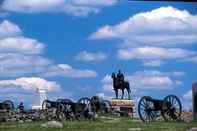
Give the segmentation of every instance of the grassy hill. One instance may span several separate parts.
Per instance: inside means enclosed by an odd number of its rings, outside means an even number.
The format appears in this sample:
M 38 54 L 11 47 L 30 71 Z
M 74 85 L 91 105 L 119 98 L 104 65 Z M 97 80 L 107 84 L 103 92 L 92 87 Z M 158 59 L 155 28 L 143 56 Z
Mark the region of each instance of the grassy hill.
M 100 118 L 95 121 L 66 121 L 64 122 L 64 126 L 62 129 L 50 128 L 45 128 L 40 126 L 42 122 L 21 123 L 0 123 L 0 131 L 133 131 L 137 130 L 150 131 L 185 131 L 190 128 L 193 127 L 197 127 L 197 122 L 190 123 L 164 122 L 154 122 L 147 124 L 143 123 L 139 120 L 133 119 L 135 120 L 132 120 L 128 118 L 110 118 L 104 117 L 106 118 Z

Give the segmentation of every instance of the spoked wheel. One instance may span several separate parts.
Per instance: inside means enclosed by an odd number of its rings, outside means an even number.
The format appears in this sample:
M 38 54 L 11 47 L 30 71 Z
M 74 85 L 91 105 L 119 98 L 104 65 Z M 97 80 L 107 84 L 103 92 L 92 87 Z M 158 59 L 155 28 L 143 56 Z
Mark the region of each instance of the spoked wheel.
M 14 109 L 14 105 L 12 101 L 8 100 L 6 100 L 2 103 L 5 105 L 5 109 L 9 110 L 13 110 Z
M 152 98 L 148 96 L 145 96 L 141 98 L 138 105 L 138 112 L 140 119 L 144 122 L 149 122 L 155 120 L 156 116 L 154 109 L 154 107 L 153 102 L 150 101 Z
M 49 100 L 44 100 L 42 104 L 42 109 L 46 109 L 50 108 L 51 105 Z
M 166 96 L 164 99 L 164 101 L 162 107 L 162 115 L 165 121 L 175 121 L 179 120 L 182 112 L 182 106 L 180 101 L 178 97 L 174 95 L 168 95 L 170 96 Z
M 80 98 L 77 103 L 80 103 L 85 104 L 88 109 L 90 109 L 91 103 L 91 102 L 90 98 L 86 97 L 82 97 L 84 98 Z
M 57 120 L 60 120 L 61 121 L 65 119 L 64 110 L 65 108 L 63 104 L 59 103 L 57 103 L 57 107 L 55 108 L 57 108 L 56 112 L 56 116 Z
M 95 113 L 102 111 L 101 110 L 101 103 L 100 105 L 101 101 L 100 103 L 101 99 L 100 100 L 98 96 L 93 96 L 90 101 L 91 105 L 91 111 Z
M 104 113 L 108 113 L 111 112 L 112 108 L 111 106 L 111 102 L 107 100 L 103 100 L 102 103 L 102 110 Z

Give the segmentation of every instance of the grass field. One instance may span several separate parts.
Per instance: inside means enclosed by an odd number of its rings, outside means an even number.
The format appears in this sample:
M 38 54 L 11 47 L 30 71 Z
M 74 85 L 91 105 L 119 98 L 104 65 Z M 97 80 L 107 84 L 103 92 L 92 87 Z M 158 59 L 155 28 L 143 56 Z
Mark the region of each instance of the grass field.
M 147 124 L 143 123 L 139 120 L 133 120 L 125 118 L 100 118 L 95 121 L 77 121 L 67 122 L 69 121 L 64 122 L 64 126 L 62 129 L 52 128 L 46 128 L 39 126 L 44 122 L 20 123 L 0 123 L 0 131 L 132 131 L 136 130 L 151 131 L 185 131 L 190 128 L 193 127 L 197 127 L 197 122 L 189 123 L 176 123 L 170 122 L 172 123 L 162 122 L 154 122 Z

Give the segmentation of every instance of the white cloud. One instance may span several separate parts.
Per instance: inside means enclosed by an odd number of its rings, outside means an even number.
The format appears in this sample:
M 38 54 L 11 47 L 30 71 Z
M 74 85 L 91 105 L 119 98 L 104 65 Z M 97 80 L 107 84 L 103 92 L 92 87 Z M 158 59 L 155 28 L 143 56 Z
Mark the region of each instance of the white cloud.
M 43 51 L 44 47 L 45 47 L 43 43 L 41 43 L 35 39 L 28 38 L 22 37 L 7 37 L 9 38 L 0 39 L 0 53 L 5 53 L 3 52 L 9 53 L 13 53 L 30 54 L 39 54 L 43 53 Z
M 29 12 L 43 12 L 57 10 L 59 8 L 65 3 L 64 0 L 40 0 L 42 1 L 38 0 L 5 0 L 2 5 L 2 8 L 5 10 L 9 11 L 24 12 L 24 13 Z
M 110 75 L 106 74 L 108 75 L 104 76 L 104 78 L 100 81 L 103 83 L 110 83 L 111 82 L 112 84 L 112 79 Z
M 192 90 L 187 91 L 185 94 L 182 95 L 183 107 L 183 108 L 187 110 L 191 110 L 192 108 Z
M 35 74 L 39 74 L 39 73 L 44 71 L 46 67 L 47 68 L 52 63 L 51 60 L 48 59 L 40 56 L 34 55 L 27 55 L 12 53 L 0 53 L 0 76 L 3 77 L 13 77 L 26 75 Z
M 77 55 L 76 55 L 75 59 L 81 61 L 85 61 L 89 62 L 94 61 L 101 61 L 105 59 L 106 59 L 107 56 L 105 56 L 107 55 L 101 52 L 95 53 L 84 51 L 83 51 L 81 52 Z
M 184 99 L 188 100 L 192 100 L 192 90 L 190 90 L 184 94 L 183 97 Z
M 185 74 L 185 72 L 181 71 L 177 71 L 165 72 L 161 72 L 157 70 L 146 70 L 142 71 L 137 71 L 133 74 L 138 75 L 153 76 L 153 75 L 162 76 L 177 76 L 175 77 L 180 76 L 184 76 Z
M 158 67 L 164 64 L 165 63 L 161 60 L 144 60 L 143 63 L 144 67 L 145 66 Z
M 170 48 L 154 47 L 147 46 L 143 47 L 131 48 L 123 49 L 119 49 L 117 54 L 119 59 L 125 60 L 129 60 L 136 59 L 142 60 L 144 66 L 160 66 L 164 64 L 166 62 L 163 60 L 168 60 L 185 61 L 189 61 L 195 63 L 196 61 L 195 57 L 197 53 L 197 52 L 180 48 Z
M 63 12 L 77 16 L 85 16 L 89 14 L 90 13 L 98 13 L 101 9 L 103 7 L 115 5 L 117 2 L 117 0 L 94 0 L 53 0 L 41 0 L 43 1 L 37 0 L 5 0 L 2 6 L 4 10 L 16 12 L 31 13 L 46 12 L 50 12 L 54 11 L 59 12 Z
M 45 76 L 54 76 L 75 77 L 93 77 L 97 76 L 97 73 L 91 70 L 81 70 L 72 68 L 70 65 L 64 64 L 56 64 L 51 60 L 43 56 L 41 56 L 44 52 L 45 46 L 44 44 L 35 39 L 29 38 L 27 38 L 21 35 L 22 33 L 19 27 L 16 25 L 6 20 L 0 24 L 0 73 L 0 77 L 13 77 L 30 76 L 34 75 L 39 76 L 46 74 Z M 102 56 L 95 56 L 102 60 Z
M 76 69 L 67 64 L 59 64 L 57 65 L 53 65 L 46 70 L 42 75 L 47 77 L 60 76 L 69 77 L 73 78 L 72 77 L 76 78 L 85 77 L 96 77 L 97 75 L 98 74 L 94 71 L 90 70 L 82 70 Z
M 114 38 L 118 38 L 122 39 L 128 43 L 132 46 L 133 43 L 143 44 L 156 45 L 164 45 L 166 46 L 170 44 L 178 44 L 193 43 L 197 42 L 197 25 L 194 23 L 197 23 L 197 16 L 195 15 L 190 14 L 189 12 L 185 10 L 181 10 L 171 7 L 160 7 L 162 8 L 155 9 L 149 12 L 147 12 L 139 13 L 131 17 L 127 20 L 119 23 L 119 24 L 112 26 L 107 25 L 101 28 L 96 32 L 89 37 L 92 39 L 98 39 L 109 38 L 113 37 Z
M 97 73 L 95 71 L 91 70 L 86 70 L 76 69 L 67 64 L 54 64 L 53 61 L 44 57 L 36 55 L 27 55 L 12 53 L 5 53 L 1 54 L 0 52 L 0 62 L 1 60 L 0 67 L 0 77 L 8 77 L 25 76 L 34 75 L 46 77 L 53 77 L 58 76 L 75 78 L 94 77 L 98 76 L 97 75 Z
M 196 52 L 183 49 L 179 48 L 168 48 L 150 47 L 146 46 L 146 47 L 133 48 L 129 49 L 122 49 L 118 50 L 118 57 L 121 59 L 126 59 L 124 60 L 133 59 L 140 59 L 149 60 L 153 60 L 171 59 L 181 59 L 190 57 L 196 54 Z
M 129 81 L 131 89 L 132 88 L 138 89 L 151 90 L 167 90 L 172 89 L 178 85 L 182 84 L 181 81 L 177 80 L 173 80 L 172 77 L 182 76 L 186 73 L 179 71 L 165 72 L 161 72 L 156 70 L 152 70 L 148 71 L 144 70 L 146 71 L 138 71 L 130 75 L 125 76 L 125 78 L 128 82 Z M 112 84 L 112 80 L 109 75 L 106 75 L 101 81 L 103 84 L 103 90 L 107 92 L 108 92 L 111 90 Z
M 67 93 L 64 94 L 64 93 L 59 84 L 54 81 L 49 81 L 45 79 L 38 77 L 19 77 L 21 78 L 6 80 L 0 80 L 0 99 L 7 99 L 11 100 L 15 102 L 15 104 L 20 102 L 24 102 L 26 106 L 27 104 L 30 109 L 32 105 L 36 103 L 35 102 L 39 101 L 37 90 L 40 89 L 45 90 L 48 98 L 51 100 L 55 100 L 58 98 L 65 98 Z
M 126 78 L 130 81 L 131 87 L 134 87 L 140 89 L 146 89 L 151 90 L 149 89 L 156 90 L 165 90 L 172 89 L 175 84 L 175 83 L 170 77 L 166 76 L 147 76 L 139 75 L 135 75 L 133 76 L 129 76 Z
M 0 25 L 0 38 L 9 37 L 17 36 L 22 34 L 22 32 L 20 28 L 15 24 L 9 21 L 5 20 L 1 22 Z
M 44 79 L 37 77 L 20 77 L 22 78 L 18 78 L 14 80 L 1 80 L 0 83 L 0 88 L 4 90 L 4 89 L 8 88 L 6 86 L 10 87 L 11 89 L 11 87 L 18 88 L 16 87 L 21 88 L 27 91 L 31 91 L 35 92 L 37 89 L 41 89 L 45 90 L 49 92 L 61 91 L 60 85 L 53 81 L 48 81 Z

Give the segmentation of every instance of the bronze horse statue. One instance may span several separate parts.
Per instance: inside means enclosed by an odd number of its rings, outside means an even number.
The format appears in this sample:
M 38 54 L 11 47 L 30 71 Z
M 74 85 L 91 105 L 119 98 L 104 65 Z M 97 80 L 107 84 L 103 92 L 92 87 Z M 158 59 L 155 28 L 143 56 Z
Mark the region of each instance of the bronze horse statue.
M 122 100 L 124 97 L 124 91 L 126 88 L 128 95 L 128 99 L 130 99 L 130 94 L 131 92 L 129 82 L 126 81 L 120 82 L 117 78 L 115 73 L 112 73 L 111 77 L 113 80 L 113 87 L 116 95 L 116 99 L 118 99 L 118 91 L 119 89 L 122 90 Z

